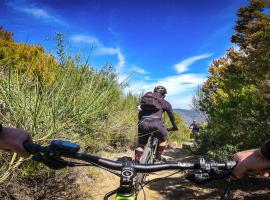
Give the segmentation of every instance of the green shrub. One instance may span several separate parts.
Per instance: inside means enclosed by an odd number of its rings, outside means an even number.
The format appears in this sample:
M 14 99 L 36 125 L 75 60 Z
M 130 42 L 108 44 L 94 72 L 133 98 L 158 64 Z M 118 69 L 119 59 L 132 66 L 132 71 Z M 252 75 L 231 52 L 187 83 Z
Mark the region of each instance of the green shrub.
M 9 66 L 6 74 L 0 78 L 0 98 L 2 104 L 1 117 L 1 123 L 6 126 L 18 127 L 26 129 L 32 134 L 34 141 L 43 144 L 47 143 L 52 139 L 66 139 L 80 144 L 83 149 L 90 151 L 97 151 L 120 141 L 122 145 L 129 145 L 134 139 L 134 131 L 130 131 L 134 125 L 135 120 L 136 97 L 130 94 L 125 96 L 123 93 L 123 85 L 117 82 L 117 76 L 109 65 L 100 70 L 95 70 L 87 65 L 81 65 L 77 58 L 65 57 L 63 50 L 59 50 L 61 64 L 59 70 L 56 72 L 54 80 L 50 80 L 49 84 L 44 83 L 44 79 L 40 78 L 40 74 L 34 74 L 30 75 L 17 69 L 20 64 L 19 62 L 14 66 Z M 9 156 L 1 152 L 4 156 L 0 158 L 2 178 L 0 182 L 6 179 L 21 163 L 22 159 L 18 158 L 16 154 Z M 35 169 L 36 165 L 24 164 L 24 170 L 29 171 Z M 57 46 L 63 48 L 62 44 Z M 43 66 L 38 67 L 43 68 Z

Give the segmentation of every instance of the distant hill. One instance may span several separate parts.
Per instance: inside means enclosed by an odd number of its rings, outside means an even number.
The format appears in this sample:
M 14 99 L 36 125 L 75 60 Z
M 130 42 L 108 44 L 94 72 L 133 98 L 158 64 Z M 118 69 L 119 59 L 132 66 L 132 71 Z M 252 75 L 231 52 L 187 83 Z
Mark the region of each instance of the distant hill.
M 198 122 L 206 121 L 206 119 L 204 115 L 195 111 L 195 110 L 178 109 L 174 109 L 175 112 L 179 114 L 182 118 L 185 124 L 191 124 L 193 120 L 196 120 Z

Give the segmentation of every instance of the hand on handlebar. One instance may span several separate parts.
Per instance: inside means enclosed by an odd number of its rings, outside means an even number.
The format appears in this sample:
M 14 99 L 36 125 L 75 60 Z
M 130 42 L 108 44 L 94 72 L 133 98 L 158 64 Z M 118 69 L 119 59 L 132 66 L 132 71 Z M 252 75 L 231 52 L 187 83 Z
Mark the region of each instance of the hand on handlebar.
M 178 131 L 179 130 L 178 127 L 174 127 L 170 128 L 167 128 L 168 131 Z
M 31 142 L 32 140 L 32 138 L 30 134 L 26 131 L 24 129 L 7 127 L 3 127 L 0 136 L 0 149 L 3 149 L 7 151 L 15 152 L 20 156 L 24 158 L 27 158 L 30 154 L 25 150 L 23 146 L 23 142 L 27 141 Z
M 237 178 L 241 178 L 244 175 L 249 171 L 251 171 L 257 174 L 259 174 L 265 177 L 268 177 L 269 175 L 270 161 L 263 156 L 260 151 L 260 149 L 249 149 L 251 150 L 247 150 L 240 152 L 236 153 L 234 156 L 234 160 L 237 161 L 238 161 L 238 163 L 232 173 L 236 177 L 232 177 L 233 179 Z

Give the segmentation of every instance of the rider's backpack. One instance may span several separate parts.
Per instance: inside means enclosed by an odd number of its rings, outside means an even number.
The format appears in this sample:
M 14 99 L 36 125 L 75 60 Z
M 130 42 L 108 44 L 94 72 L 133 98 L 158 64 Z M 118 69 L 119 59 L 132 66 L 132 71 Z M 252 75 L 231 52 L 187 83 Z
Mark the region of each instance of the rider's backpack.
M 146 94 L 142 96 L 141 101 L 141 109 L 144 111 L 150 111 L 155 112 L 162 109 L 160 94 L 158 93 L 149 92 L 147 93 Z

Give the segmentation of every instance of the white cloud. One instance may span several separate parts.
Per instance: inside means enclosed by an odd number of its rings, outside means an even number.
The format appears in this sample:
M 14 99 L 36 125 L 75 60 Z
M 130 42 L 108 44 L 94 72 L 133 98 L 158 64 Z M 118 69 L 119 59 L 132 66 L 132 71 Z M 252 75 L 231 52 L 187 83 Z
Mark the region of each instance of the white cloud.
M 116 49 L 116 53 L 118 58 L 118 64 L 116 66 L 116 70 L 119 72 L 121 72 L 125 64 L 125 58 L 121 51 L 119 50 L 121 49 Z
M 94 55 L 98 56 L 111 55 L 116 55 L 118 62 L 115 67 L 116 67 L 117 74 L 118 73 L 123 73 L 123 67 L 125 66 L 126 62 L 124 55 L 119 47 L 108 47 L 106 46 L 96 38 L 91 36 L 85 35 L 75 35 L 70 38 L 71 40 L 72 41 L 76 43 L 86 43 L 92 45 L 94 45 L 95 49 L 94 51 Z M 126 77 L 126 75 L 123 76 Z
M 5 4 L 13 9 L 13 10 L 21 12 L 32 16 L 36 18 L 41 19 L 47 22 L 52 22 L 63 25 L 67 25 L 66 22 L 65 22 L 59 18 L 45 10 L 45 9 L 37 7 L 33 5 L 27 6 L 23 5 L 23 1 L 22 3 L 21 3 L 17 1 L 10 1 Z M 24 2 L 25 5 L 27 3 L 25 2 Z
M 210 53 L 205 53 L 207 54 L 203 54 L 196 56 L 191 57 L 184 60 L 174 65 L 174 67 L 178 73 L 182 73 L 188 70 L 188 67 L 194 63 L 195 62 L 199 60 L 211 57 L 213 55 Z
M 81 42 L 86 43 L 92 45 L 95 43 L 99 43 L 99 42 L 96 38 L 84 35 L 75 35 L 70 38 L 71 40 L 71 41 L 79 43 Z
M 21 11 L 26 12 L 24 13 L 30 14 L 36 17 L 48 19 L 51 18 L 51 15 L 48 14 L 48 12 L 42 9 L 33 7 L 31 8 L 30 8 L 24 7 L 26 8 L 22 8 Z
M 168 94 L 173 95 L 178 95 L 182 93 L 183 92 L 189 92 L 187 91 L 193 92 L 191 91 L 206 80 L 206 75 L 204 74 L 181 74 L 179 75 L 173 76 L 169 76 L 162 79 L 155 84 L 160 85 L 162 85 L 166 87 L 170 93 Z
M 99 40 L 95 37 L 89 36 L 90 35 L 85 35 L 77 34 L 79 35 L 74 35 L 69 39 L 75 43 L 85 43 L 90 45 L 94 45 L 94 48 L 93 55 L 98 56 L 114 55 L 116 56 L 118 61 L 115 67 L 117 74 L 118 72 L 119 82 L 122 82 L 132 78 L 133 75 L 145 75 L 149 73 L 146 70 L 141 67 L 134 65 L 127 64 L 125 57 L 120 48 L 121 47 L 110 47 L 106 46 Z
M 158 81 L 153 81 L 149 82 L 147 79 L 147 76 L 139 81 L 135 81 L 130 83 L 130 87 L 126 89 L 126 91 L 130 91 L 137 94 L 148 91 L 152 91 L 156 85 L 162 85 L 167 88 L 168 94 L 166 98 L 167 99 L 169 100 L 174 108 L 190 108 L 192 95 L 199 85 L 206 81 L 208 75 L 204 74 L 180 74 L 178 75 L 172 76 L 168 76 L 163 78 Z
M 149 73 L 144 69 L 140 67 L 136 66 L 131 69 L 131 70 L 138 74 L 144 75 Z
M 171 97 L 169 96 L 165 99 L 168 101 L 172 104 L 173 108 L 189 109 L 193 108 L 192 107 L 191 101 L 192 99 L 192 95 L 187 95 L 187 96 Z

